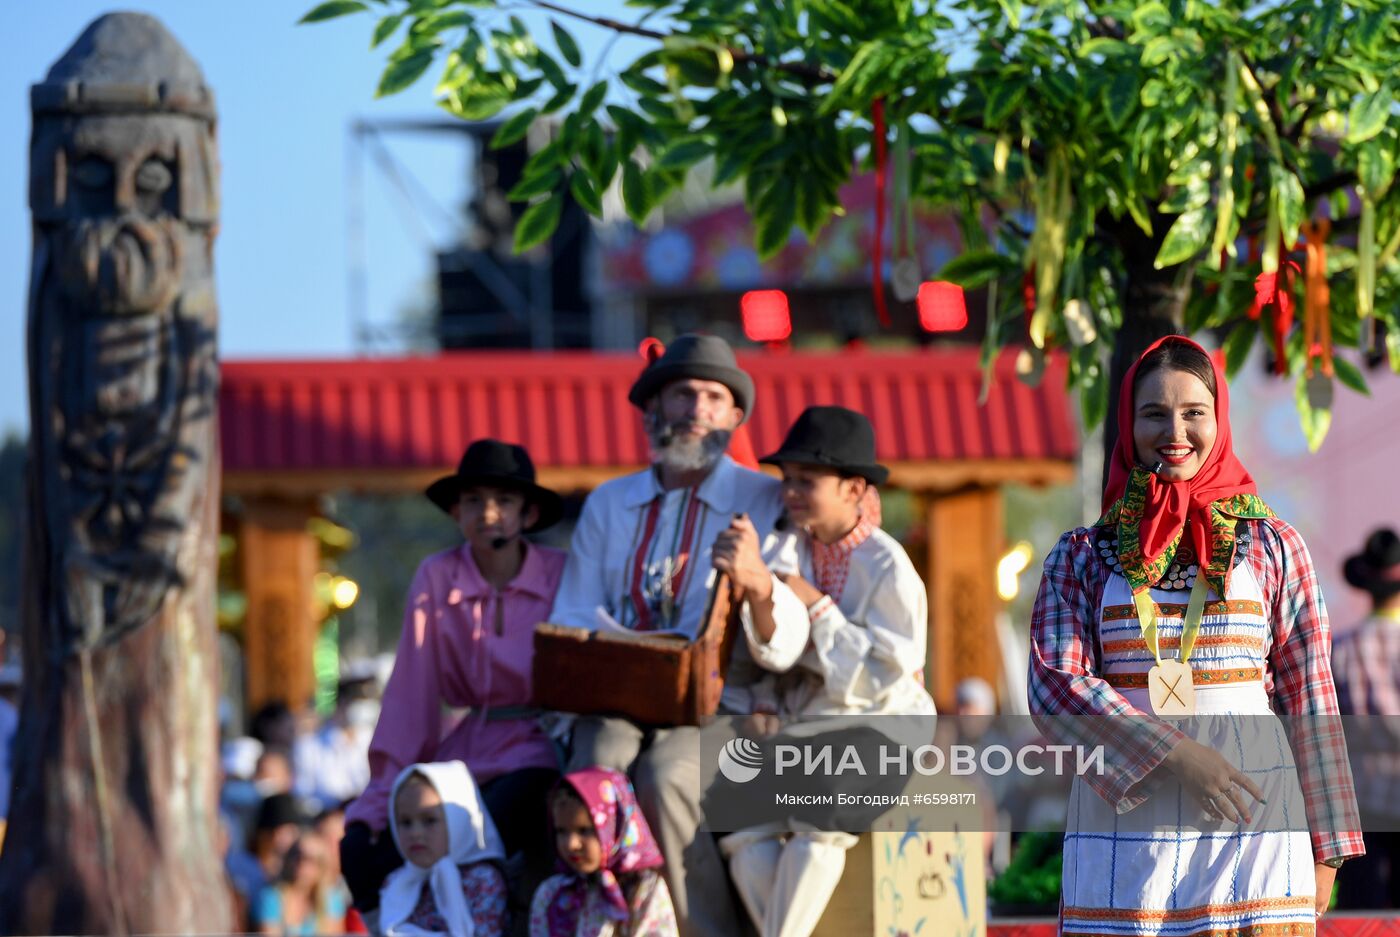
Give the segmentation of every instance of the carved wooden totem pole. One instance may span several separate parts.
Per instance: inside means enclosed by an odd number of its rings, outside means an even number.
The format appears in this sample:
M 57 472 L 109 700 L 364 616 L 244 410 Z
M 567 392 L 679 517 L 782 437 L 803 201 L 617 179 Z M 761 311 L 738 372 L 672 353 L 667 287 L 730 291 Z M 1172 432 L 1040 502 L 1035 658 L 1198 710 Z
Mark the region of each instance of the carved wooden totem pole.
M 24 688 L 16 747 L 16 781 L 0 868 L 0 933 L 92 934 L 229 932 L 235 925 L 217 838 L 217 664 L 214 613 L 218 497 L 216 312 L 211 253 L 218 215 L 214 103 L 196 63 L 155 18 L 121 12 L 96 19 L 32 92 L 31 202 L 35 245 L 28 308 L 28 355 L 31 425 L 23 609 Z

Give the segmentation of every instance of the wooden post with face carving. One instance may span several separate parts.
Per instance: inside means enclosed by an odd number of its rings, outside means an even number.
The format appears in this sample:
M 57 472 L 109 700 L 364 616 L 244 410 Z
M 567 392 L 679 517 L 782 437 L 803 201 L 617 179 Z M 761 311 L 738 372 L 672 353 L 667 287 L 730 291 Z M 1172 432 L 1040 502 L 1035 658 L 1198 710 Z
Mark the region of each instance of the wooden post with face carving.
M 217 369 L 212 244 L 218 217 L 214 103 L 198 66 L 157 20 L 141 14 L 111 14 L 94 21 L 34 89 L 30 179 L 35 245 L 27 314 L 31 429 L 22 617 L 25 684 L 16 743 L 15 787 L 0 867 L 0 933 L 98 934 L 230 932 L 236 927 L 218 843 L 217 659 L 214 614 L 219 488 L 216 409 Z

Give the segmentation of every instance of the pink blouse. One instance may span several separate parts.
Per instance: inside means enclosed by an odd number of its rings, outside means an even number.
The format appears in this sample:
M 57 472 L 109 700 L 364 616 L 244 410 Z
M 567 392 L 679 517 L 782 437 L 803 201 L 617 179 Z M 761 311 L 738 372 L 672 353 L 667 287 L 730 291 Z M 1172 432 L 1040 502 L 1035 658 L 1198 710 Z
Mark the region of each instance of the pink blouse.
M 527 544 L 525 559 L 517 576 L 499 594 L 483 579 L 467 543 L 458 548 L 430 556 L 420 566 L 410 587 L 402 633 L 369 753 L 371 780 L 365 791 L 347 810 L 347 821 L 362 821 L 379 830 L 387 824 L 389 792 L 398 773 L 412 763 L 461 759 L 479 784 L 520 768 L 558 766 L 552 743 L 532 718 L 495 718 L 490 710 L 530 705 L 534 625 L 548 619 L 567 555 L 558 549 Z M 467 710 L 456 719 L 445 710 Z

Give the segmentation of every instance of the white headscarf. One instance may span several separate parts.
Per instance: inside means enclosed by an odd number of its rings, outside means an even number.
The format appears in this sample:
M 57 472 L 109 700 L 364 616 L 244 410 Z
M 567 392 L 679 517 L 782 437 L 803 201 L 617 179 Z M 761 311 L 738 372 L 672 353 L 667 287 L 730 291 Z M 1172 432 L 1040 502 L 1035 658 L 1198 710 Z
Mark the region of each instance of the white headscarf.
M 423 883 L 429 881 L 437 910 L 446 922 L 449 937 L 474 937 L 474 924 L 463 890 L 460 866 L 489 860 L 504 861 L 505 853 L 501 838 L 483 804 L 473 778 L 462 761 L 413 764 L 403 770 L 394 783 L 390 798 L 389 822 L 396 846 L 402 852 L 394 807 L 401 786 L 413 775 L 425 776 L 442 799 L 448 834 L 448 854 L 426 870 L 408 861 L 388 876 L 381 890 L 380 921 L 384 933 L 390 937 L 405 937 L 430 933 L 406 922 L 417 904 Z

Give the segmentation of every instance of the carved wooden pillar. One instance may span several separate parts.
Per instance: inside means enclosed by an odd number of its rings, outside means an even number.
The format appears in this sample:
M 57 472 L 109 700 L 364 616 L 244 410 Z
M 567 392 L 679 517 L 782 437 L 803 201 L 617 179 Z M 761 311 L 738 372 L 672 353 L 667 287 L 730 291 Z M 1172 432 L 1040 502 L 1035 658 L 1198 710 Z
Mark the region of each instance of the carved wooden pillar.
M 314 611 L 313 581 L 319 567 L 319 546 L 306 524 L 315 513 L 312 502 L 248 498 L 239 531 L 242 580 L 247 603 L 244 638 L 247 708 L 251 713 L 270 701 L 280 700 L 296 711 L 312 703 L 315 688 L 312 656 L 317 626 Z
M 32 119 L 30 193 L 34 246 L 27 321 L 30 428 L 22 604 L 24 675 L 9 826 L 0 858 L 0 933 L 76 934 L 225 933 L 237 926 L 217 843 L 218 755 L 215 595 L 219 496 L 217 324 L 212 259 L 218 211 L 215 105 L 197 64 L 155 18 L 125 13 L 99 17 L 31 91 Z
M 992 487 L 974 487 L 951 493 L 928 496 L 928 556 L 926 580 L 929 592 L 929 657 L 930 689 L 941 712 L 952 712 L 956 683 L 969 676 L 980 676 L 996 688 L 1000 674 L 999 649 L 994 624 L 999 602 L 996 592 L 996 564 L 1003 550 L 1002 503 L 1000 490 Z

